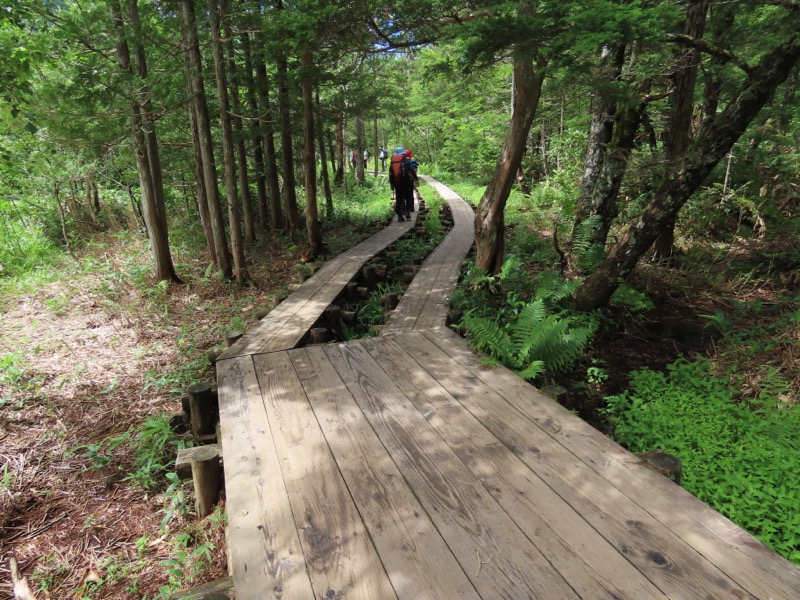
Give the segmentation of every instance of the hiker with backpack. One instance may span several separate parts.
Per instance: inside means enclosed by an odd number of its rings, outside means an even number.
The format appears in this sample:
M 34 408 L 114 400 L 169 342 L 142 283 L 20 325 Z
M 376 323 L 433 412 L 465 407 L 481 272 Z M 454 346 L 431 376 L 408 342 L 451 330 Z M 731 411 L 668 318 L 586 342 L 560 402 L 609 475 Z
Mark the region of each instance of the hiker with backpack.
M 389 179 L 390 185 L 395 193 L 395 210 L 399 222 L 403 222 L 406 218 L 410 218 L 410 214 L 414 209 L 414 188 L 418 177 L 404 148 L 398 147 L 391 158 L 389 173 Z

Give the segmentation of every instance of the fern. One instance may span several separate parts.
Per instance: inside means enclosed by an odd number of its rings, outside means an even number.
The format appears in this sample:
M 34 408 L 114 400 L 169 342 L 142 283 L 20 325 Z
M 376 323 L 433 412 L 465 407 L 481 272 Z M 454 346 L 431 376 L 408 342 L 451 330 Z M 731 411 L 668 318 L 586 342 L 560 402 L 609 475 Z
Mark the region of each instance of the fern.
M 546 374 L 552 376 L 568 369 L 579 358 L 590 341 L 595 329 L 592 325 L 579 326 L 577 317 L 552 314 L 544 297 L 524 305 L 516 319 L 504 326 L 490 319 L 467 314 L 464 319 L 469 338 L 476 349 L 489 355 L 524 378 L 530 380 Z
M 576 229 L 575 234 L 572 240 L 572 253 L 575 258 L 577 266 L 582 270 L 587 271 L 592 271 L 600 265 L 605 258 L 605 250 L 604 245 L 596 242 L 595 239 L 602 222 L 600 215 L 595 214 L 584 220 Z

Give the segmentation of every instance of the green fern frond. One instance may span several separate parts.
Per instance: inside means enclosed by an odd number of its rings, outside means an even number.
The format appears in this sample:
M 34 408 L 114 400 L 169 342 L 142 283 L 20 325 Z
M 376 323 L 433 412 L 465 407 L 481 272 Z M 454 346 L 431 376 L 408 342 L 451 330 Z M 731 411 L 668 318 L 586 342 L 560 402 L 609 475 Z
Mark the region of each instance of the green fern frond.
M 546 370 L 546 366 L 544 362 L 545 361 L 537 360 L 528 365 L 525 369 L 514 372 L 522 378 L 526 380 L 533 380 L 542 375 Z

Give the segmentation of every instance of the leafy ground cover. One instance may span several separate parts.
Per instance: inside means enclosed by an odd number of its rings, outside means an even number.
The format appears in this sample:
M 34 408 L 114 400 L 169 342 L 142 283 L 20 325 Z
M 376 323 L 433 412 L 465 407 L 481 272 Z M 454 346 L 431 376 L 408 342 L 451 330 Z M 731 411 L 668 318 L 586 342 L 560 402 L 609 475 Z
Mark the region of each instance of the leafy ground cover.
M 224 538 L 224 506 L 203 521 L 195 520 L 189 488 L 168 476 L 177 447 L 191 441 L 169 429 L 170 415 L 180 410 L 180 392 L 196 380 L 213 381 L 214 374 L 206 356 L 230 331 L 246 329 L 306 267 L 299 261 L 303 246 L 278 235 L 251 254 L 260 258 L 247 266 L 254 281 L 242 289 L 209 273 L 195 224 L 177 225 L 173 243 L 177 270 L 188 283 L 181 286 L 153 285 L 150 279 L 151 259 L 146 242 L 137 236 L 108 233 L 76 250 L 76 256 L 14 278 L 0 278 L 0 455 L 0 521 L 3 527 L 0 595 L 11 595 L 7 561 L 13 555 L 38 598 L 164 598 L 169 592 L 227 575 Z M 387 185 L 380 183 L 336 199 L 337 220 L 326 225 L 326 241 L 332 255 L 374 233 L 389 213 Z
M 556 275 L 561 264 L 552 239 L 558 214 L 548 212 L 549 201 L 540 193 L 530 198 L 512 195 L 509 205 L 511 228 L 508 247 L 513 257 L 496 277 L 467 270 L 450 304 L 464 314 L 459 326 L 474 345 L 538 385 L 555 382 L 569 389 L 565 405 L 636 453 L 658 448 L 678 456 L 684 464 L 684 487 L 795 563 L 800 564 L 797 510 L 800 505 L 800 479 L 796 475 L 798 408 L 800 383 L 800 301 L 794 281 L 800 271 L 792 235 L 750 239 L 736 235 L 725 241 L 699 236 L 682 239 L 683 249 L 670 264 L 642 263 L 627 284 L 621 287 L 607 310 L 578 322 L 568 305 L 571 282 Z M 596 329 L 587 352 L 579 347 L 587 323 Z M 459 192 L 477 201 L 483 188 L 462 184 Z M 569 366 L 551 364 L 558 357 L 568 358 Z M 582 335 L 570 335 L 571 326 Z

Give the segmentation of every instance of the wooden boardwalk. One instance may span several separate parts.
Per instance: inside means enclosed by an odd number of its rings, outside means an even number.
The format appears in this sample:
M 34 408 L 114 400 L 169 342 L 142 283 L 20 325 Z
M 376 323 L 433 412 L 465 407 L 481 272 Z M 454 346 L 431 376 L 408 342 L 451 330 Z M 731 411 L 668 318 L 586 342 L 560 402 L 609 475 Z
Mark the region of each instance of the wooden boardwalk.
M 387 329 L 391 335 L 354 342 L 269 351 L 243 344 L 218 364 L 231 565 L 237 599 L 514 599 L 682 598 L 787 600 L 800 598 L 800 571 L 759 542 L 507 370 L 483 368 L 462 339 L 426 317 L 442 308 L 440 299 L 417 310 L 419 293 L 410 288 Z M 441 274 L 429 281 L 452 280 L 450 269 L 429 258 L 424 267 Z M 429 284 L 437 295 L 445 285 Z

